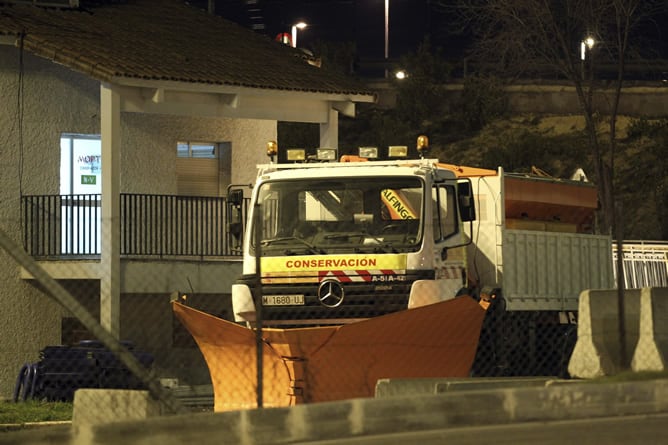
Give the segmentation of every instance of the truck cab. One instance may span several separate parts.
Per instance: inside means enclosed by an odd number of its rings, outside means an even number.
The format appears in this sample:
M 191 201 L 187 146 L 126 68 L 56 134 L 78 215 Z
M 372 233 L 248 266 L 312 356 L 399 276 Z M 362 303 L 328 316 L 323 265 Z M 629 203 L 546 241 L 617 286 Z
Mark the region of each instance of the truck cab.
M 438 166 L 438 161 L 432 159 L 372 161 L 365 157 L 347 157 L 337 162 L 303 162 L 261 165 L 252 193 L 248 222 L 243 244 L 243 275 L 233 287 L 232 296 L 235 321 L 254 323 L 260 305 L 263 323 L 268 326 L 303 326 L 343 324 L 454 298 L 458 291 L 467 286 L 465 247 L 471 241 L 464 226 L 476 218 L 470 180 L 459 178 L 452 170 Z

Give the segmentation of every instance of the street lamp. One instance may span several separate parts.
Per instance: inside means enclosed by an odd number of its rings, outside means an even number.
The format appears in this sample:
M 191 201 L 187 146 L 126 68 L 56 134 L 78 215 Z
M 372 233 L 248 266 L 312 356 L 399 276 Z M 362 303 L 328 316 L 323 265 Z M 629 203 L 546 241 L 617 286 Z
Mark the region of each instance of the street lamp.
M 291 34 L 292 46 L 296 48 L 297 44 L 297 30 L 300 29 L 300 30 L 306 28 L 308 25 L 304 22 L 299 22 L 291 26 Z
M 582 40 L 580 45 L 581 59 L 581 77 L 583 81 L 585 77 L 585 67 L 584 67 L 587 51 L 590 51 L 592 49 L 596 42 L 594 38 L 589 35 Z
M 401 69 L 396 71 L 395 71 L 394 75 L 397 80 L 403 80 L 407 78 L 408 76 L 407 72 L 405 70 Z
M 584 61 L 586 57 L 586 53 L 587 49 L 591 50 L 595 44 L 596 43 L 593 37 L 589 36 L 588 36 L 582 41 L 581 42 L 581 60 Z

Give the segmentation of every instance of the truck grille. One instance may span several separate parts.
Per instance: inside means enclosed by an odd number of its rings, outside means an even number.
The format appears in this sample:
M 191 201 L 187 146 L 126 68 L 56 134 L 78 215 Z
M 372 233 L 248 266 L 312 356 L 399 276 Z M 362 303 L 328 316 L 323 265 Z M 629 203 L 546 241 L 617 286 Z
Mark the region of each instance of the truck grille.
M 333 301 L 326 300 L 321 304 L 322 295 L 326 290 L 318 296 L 319 283 L 297 284 L 267 284 L 262 286 L 263 296 L 282 295 L 304 295 L 304 305 L 275 306 L 263 305 L 262 316 L 264 323 L 268 325 L 287 325 L 291 324 L 302 325 L 331 324 L 345 323 L 387 314 L 406 309 L 412 284 L 419 279 L 433 279 L 433 275 L 428 272 L 408 274 L 393 282 L 351 282 L 339 283 L 343 291 L 342 301 L 337 305 L 337 296 L 333 296 Z M 329 304 L 335 307 L 329 307 L 325 304 Z

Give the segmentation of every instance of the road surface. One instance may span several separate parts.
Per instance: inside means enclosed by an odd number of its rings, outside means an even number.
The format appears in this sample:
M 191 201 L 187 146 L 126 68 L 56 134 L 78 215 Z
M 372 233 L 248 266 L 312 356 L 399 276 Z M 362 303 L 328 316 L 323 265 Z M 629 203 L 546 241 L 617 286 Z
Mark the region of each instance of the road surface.
M 650 415 L 586 419 L 567 421 L 537 422 L 499 425 L 464 427 L 353 438 L 328 441 L 304 442 L 302 444 L 325 445 L 373 445 L 418 444 L 476 445 L 483 444 L 506 445 L 534 444 L 545 445 L 584 445 L 588 444 L 597 445 L 659 445 L 668 444 L 668 413 L 658 415 Z

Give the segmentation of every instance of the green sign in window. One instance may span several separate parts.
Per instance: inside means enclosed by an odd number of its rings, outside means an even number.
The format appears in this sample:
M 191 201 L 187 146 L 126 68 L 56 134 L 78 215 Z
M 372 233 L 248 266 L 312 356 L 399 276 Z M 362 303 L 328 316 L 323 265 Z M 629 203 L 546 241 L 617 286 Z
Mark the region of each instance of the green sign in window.
M 96 175 L 81 175 L 81 184 L 84 185 L 95 185 L 96 183 Z

